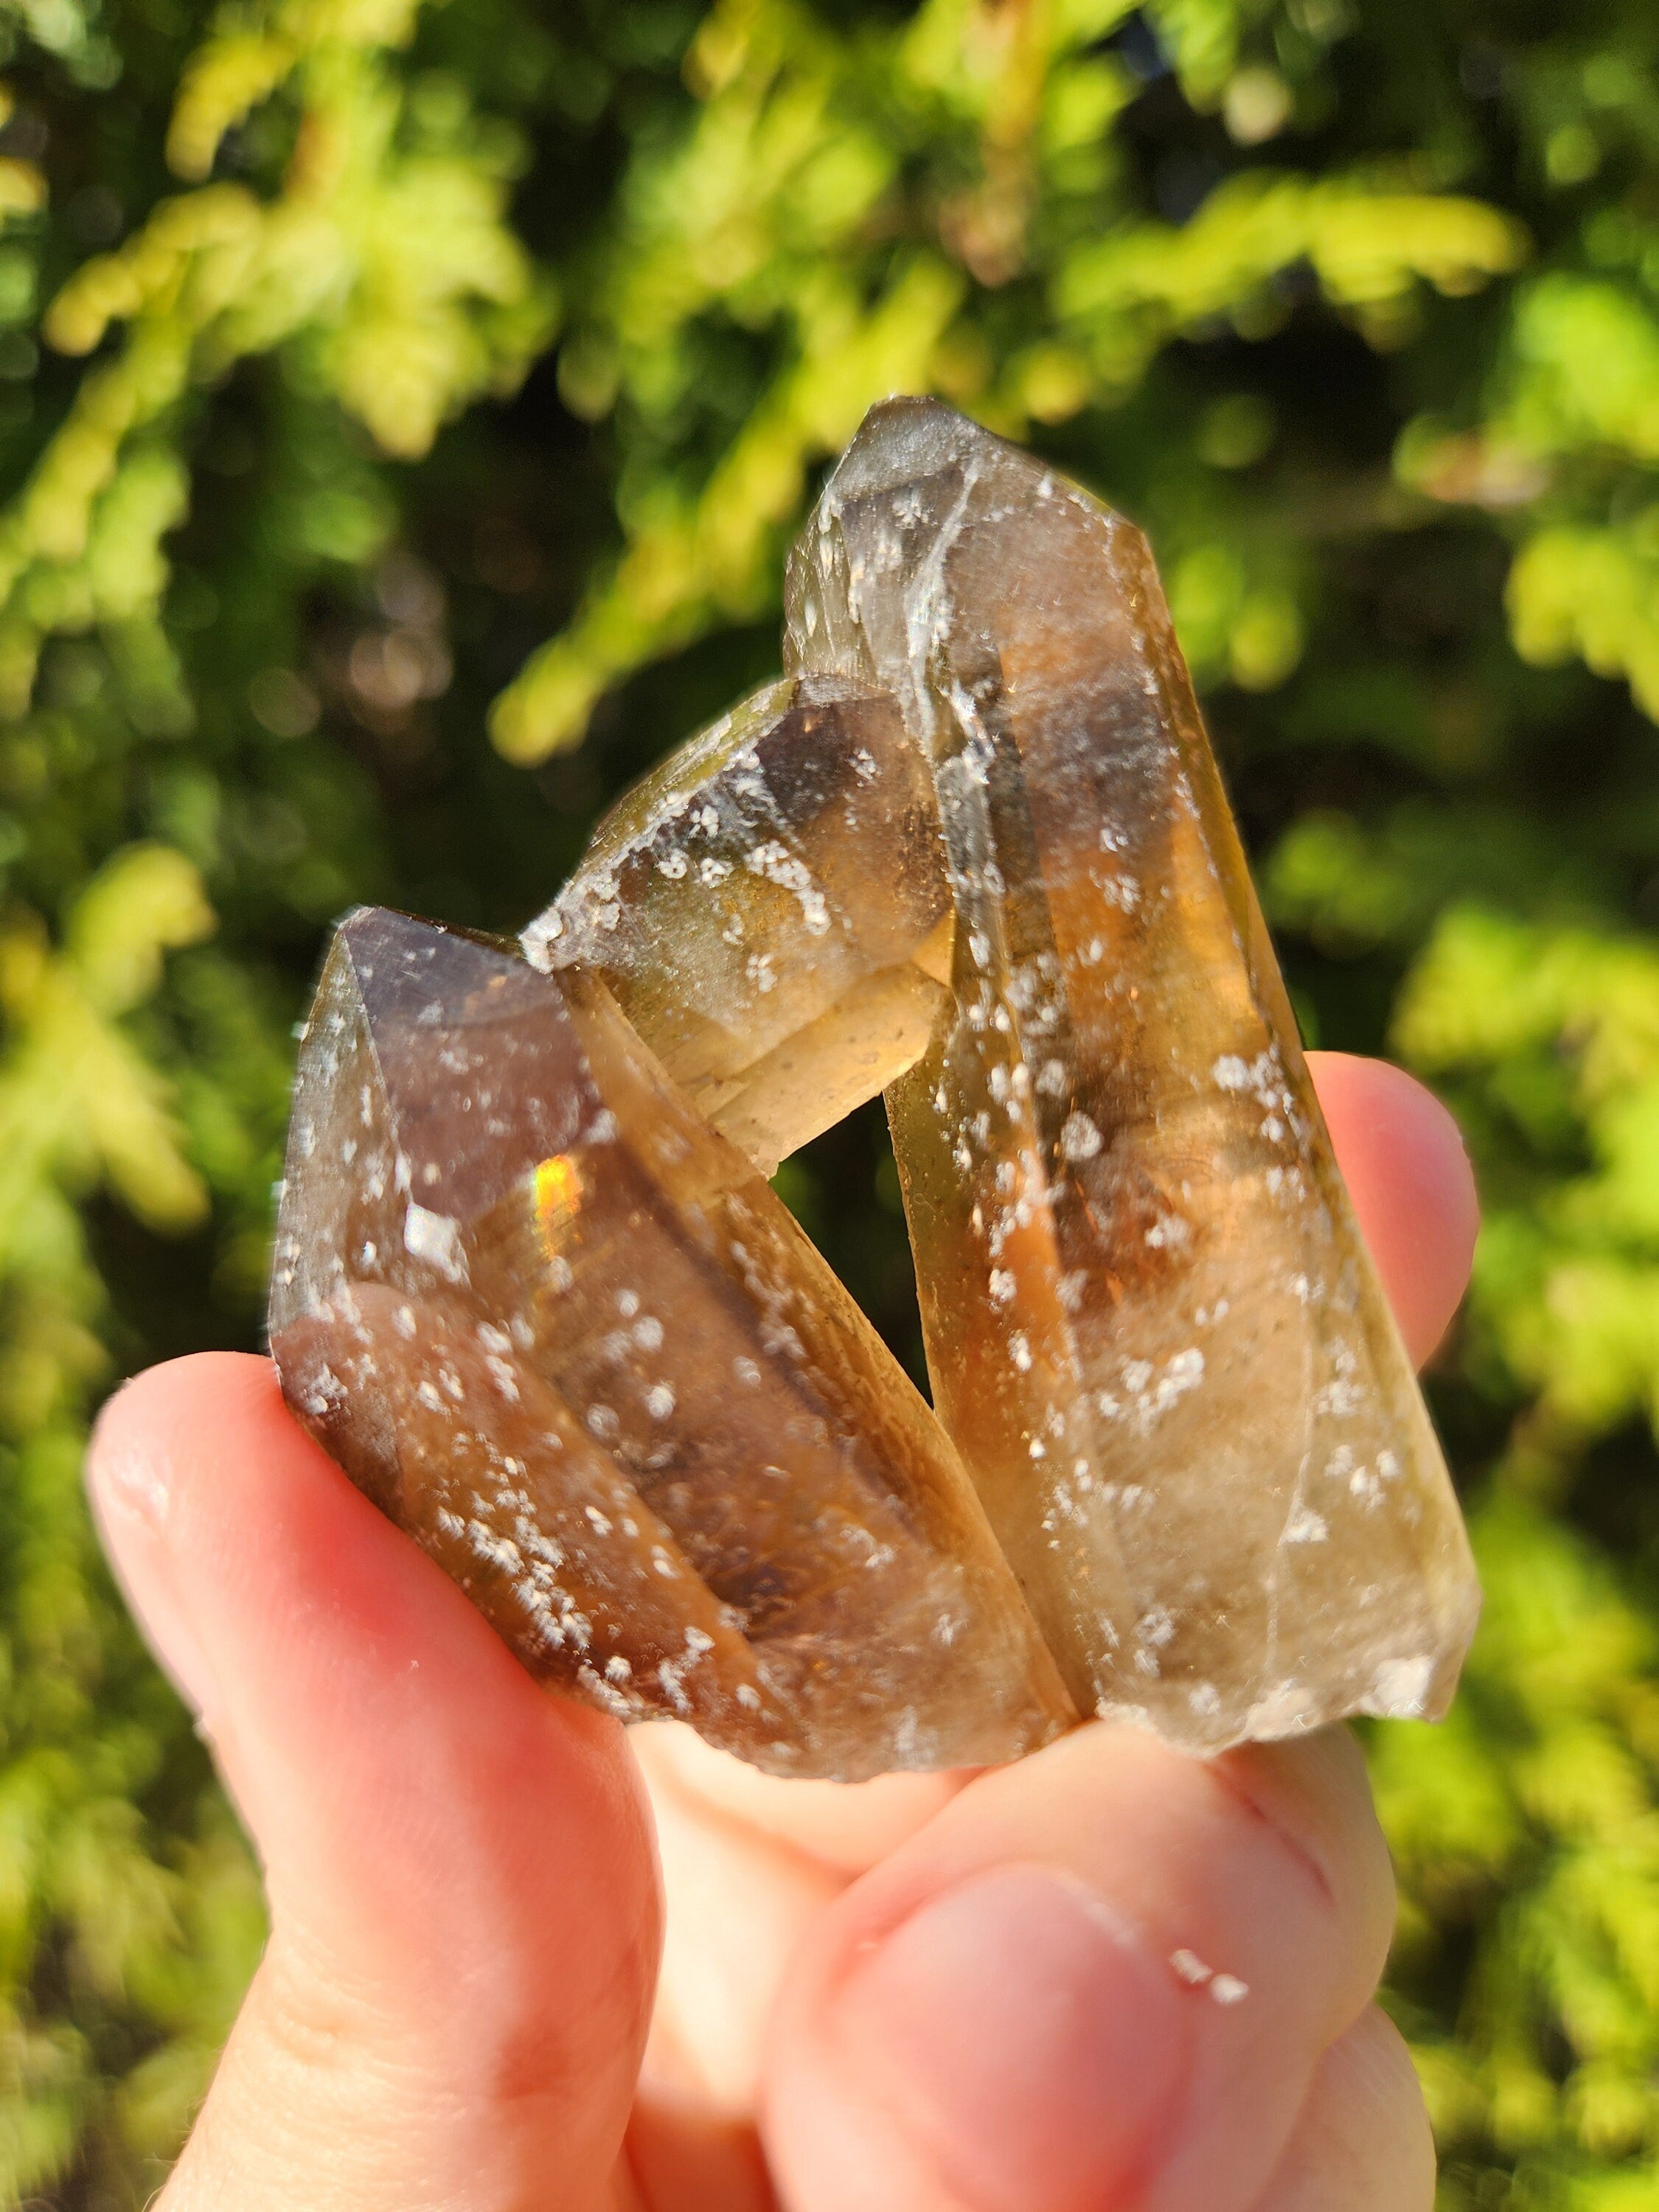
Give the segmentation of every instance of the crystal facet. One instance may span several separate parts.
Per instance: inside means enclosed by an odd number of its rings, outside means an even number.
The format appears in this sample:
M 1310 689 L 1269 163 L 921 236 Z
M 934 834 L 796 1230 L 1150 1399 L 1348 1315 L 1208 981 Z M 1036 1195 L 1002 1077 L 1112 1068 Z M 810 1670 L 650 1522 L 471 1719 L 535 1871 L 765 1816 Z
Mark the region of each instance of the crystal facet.
M 592 975 L 543 976 L 509 949 L 369 909 L 337 932 L 303 1048 L 279 1227 L 270 1337 L 289 1401 L 356 1481 L 460 1581 L 535 1671 L 629 1718 L 678 1713 L 714 1741 L 780 1772 L 842 1775 L 1006 1759 L 1048 1738 L 1072 1713 L 954 1450 L 886 1351 L 753 1167 L 689 1107 Z
M 607 817 L 574 878 L 512 951 L 383 914 L 353 916 L 336 939 L 301 1060 L 272 1305 L 272 1341 L 291 1401 L 357 1481 L 454 1573 L 538 1671 L 628 1717 L 668 1711 L 777 1771 L 838 1775 L 1013 1757 L 1087 1711 L 1132 1717 L 1190 1750 L 1298 1732 L 1352 1711 L 1435 1716 L 1448 1702 L 1479 1606 L 1468 1540 L 1422 1400 L 1342 1187 L 1223 790 L 1144 538 L 1085 493 L 933 402 L 877 408 L 833 476 L 789 567 L 787 675 L 686 745 Z M 763 1181 L 781 1156 L 884 1087 L 914 1251 L 937 1415 L 926 1409 Z

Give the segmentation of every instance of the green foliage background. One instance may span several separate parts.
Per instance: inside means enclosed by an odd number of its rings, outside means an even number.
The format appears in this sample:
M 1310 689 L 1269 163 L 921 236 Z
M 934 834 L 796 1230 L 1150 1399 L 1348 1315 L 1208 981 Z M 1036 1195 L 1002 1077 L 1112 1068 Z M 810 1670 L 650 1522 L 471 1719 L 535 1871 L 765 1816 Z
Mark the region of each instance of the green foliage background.
M 257 1885 L 189 1725 L 140 1652 L 95 1557 L 77 1482 L 88 1412 L 118 1372 L 191 1346 L 254 1343 L 295 1021 L 330 916 L 359 897 L 507 927 L 545 899 L 605 797 L 775 661 L 780 554 L 829 456 L 879 394 L 930 387 L 1053 456 L 1149 527 L 1210 709 L 1310 1038 L 1399 1054 L 1440 1085 L 1463 1118 L 1490 1208 L 1470 1309 L 1433 1386 L 1469 1500 L 1489 1601 L 1464 1695 L 1444 1729 L 1378 1731 L 1373 1762 L 1406 1892 L 1392 1997 L 1418 2049 L 1443 2141 L 1445 2205 L 1632 2212 L 1659 2199 L 1659 15 L 1635 0 L 0 0 L 0 2196 L 88 2212 L 140 2205 L 166 2171 L 261 1938 Z M 785 1169 L 786 1191 L 902 1352 L 915 1357 L 908 1270 L 878 1118 L 866 1113 Z

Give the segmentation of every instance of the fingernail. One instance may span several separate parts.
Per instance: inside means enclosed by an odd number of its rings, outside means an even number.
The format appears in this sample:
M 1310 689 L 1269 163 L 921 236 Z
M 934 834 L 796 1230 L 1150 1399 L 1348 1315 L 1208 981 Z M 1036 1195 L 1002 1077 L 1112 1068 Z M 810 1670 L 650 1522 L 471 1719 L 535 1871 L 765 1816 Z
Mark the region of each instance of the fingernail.
M 200 1641 L 177 1596 L 172 1569 L 171 1496 L 152 1458 L 139 1449 L 94 1442 L 91 1486 L 94 1514 L 111 1564 L 155 1656 L 185 1701 L 198 1717 L 208 1717 L 216 1688 L 215 1674 Z
M 152 1455 L 133 1445 L 110 1418 L 130 1384 L 124 1384 L 98 1421 L 89 1444 L 88 1466 L 94 1503 L 117 1507 L 158 1536 L 164 1535 L 171 1506 L 171 1494 Z
M 966 2204 L 978 2212 L 1084 2212 L 1115 2200 L 1153 2165 L 1188 2076 L 1190 2014 L 1167 1968 L 1108 1905 L 1070 1877 L 1040 1867 L 1015 1867 L 985 1874 L 922 1907 L 857 1966 L 840 1992 L 836 2017 L 847 2065 Z

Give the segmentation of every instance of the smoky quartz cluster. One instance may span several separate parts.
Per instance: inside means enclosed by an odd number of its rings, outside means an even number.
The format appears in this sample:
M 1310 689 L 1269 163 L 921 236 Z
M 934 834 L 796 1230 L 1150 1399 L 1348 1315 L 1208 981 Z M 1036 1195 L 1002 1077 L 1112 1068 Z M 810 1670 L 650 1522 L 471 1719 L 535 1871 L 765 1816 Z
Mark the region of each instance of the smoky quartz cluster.
M 627 1719 L 678 1715 L 716 1743 L 780 1774 L 839 1777 L 1012 1759 L 1091 1713 L 1131 1717 L 1193 1752 L 1303 1731 L 1352 1712 L 1437 1716 L 1453 1689 L 1480 1600 L 1462 1520 L 1421 1397 L 1340 1181 L 1235 829 L 1145 538 L 1042 465 L 932 401 L 878 407 L 841 461 L 789 562 L 785 675 L 683 746 L 603 821 L 575 877 L 513 946 L 366 909 L 338 928 L 303 1042 L 280 1220 L 270 1333 L 289 1404 L 358 1485 L 458 1579 L 535 1674 Z M 878 1091 L 885 1095 L 915 1263 L 934 1405 L 924 1403 L 767 1183 L 780 1159 Z

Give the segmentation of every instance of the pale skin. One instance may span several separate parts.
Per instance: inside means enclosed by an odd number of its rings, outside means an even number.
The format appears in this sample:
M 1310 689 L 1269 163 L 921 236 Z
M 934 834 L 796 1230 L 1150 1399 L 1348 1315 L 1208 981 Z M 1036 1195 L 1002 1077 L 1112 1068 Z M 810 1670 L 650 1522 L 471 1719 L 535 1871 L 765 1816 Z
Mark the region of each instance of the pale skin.
M 672 1726 L 632 1732 L 537 1688 L 455 1587 L 367 1504 L 286 1414 L 266 1361 L 210 1354 L 152 1370 L 117 1395 L 98 1427 L 88 1479 L 108 1552 L 160 1660 L 196 1710 L 266 1869 L 271 1939 L 204 2108 L 155 2212 L 1430 2212 L 1434 2154 L 1405 2046 L 1372 2001 L 1393 1923 L 1393 1881 L 1357 1750 L 1345 1730 L 1196 1763 L 1127 1728 L 1094 1723 L 1012 1769 L 837 1786 L 763 1778 Z M 1380 1064 L 1316 1054 L 1315 1076 L 1358 1211 L 1413 1353 L 1432 1350 L 1464 1289 L 1476 1220 L 1473 1185 L 1455 1127 L 1419 1085 Z

